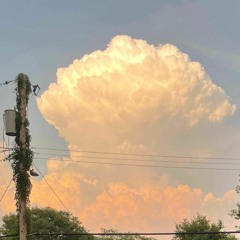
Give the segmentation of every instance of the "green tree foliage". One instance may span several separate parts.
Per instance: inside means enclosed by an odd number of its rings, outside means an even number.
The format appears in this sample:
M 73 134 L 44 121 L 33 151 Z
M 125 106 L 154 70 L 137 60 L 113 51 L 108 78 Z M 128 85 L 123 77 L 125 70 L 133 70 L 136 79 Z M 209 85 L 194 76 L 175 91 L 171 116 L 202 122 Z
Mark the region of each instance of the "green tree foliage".
M 219 220 L 218 223 L 210 223 L 210 219 L 209 221 L 206 216 L 203 216 L 198 214 L 198 215 L 191 220 L 184 219 L 184 221 L 179 224 L 176 225 L 176 231 L 175 229 L 176 234 L 173 238 L 173 240 L 236 240 L 238 239 L 234 236 L 227 234 L 213 234 L 199 235 L 195 234 L 191 235 L 183 235 L 178 233 L 186 233 L 207 232 L 218 232 L 222 231 L 224 227 L 222 221 Z
M 65 211 L 58 211 L 48 207 L 44 208 L 33 208 L 30 210 L 31 218 L 30 216 L 31 222 L 31 232 L 33 235 L 27 239 L 37 240 L 50 239 L 62 239 L 75 240 L 80 239 L 79 236 L 51 236 L 51 234 L 58 233 L 87 233 L 87 232 L 76 217 L 73 216 L 69 213 Z M 18 233 L 19 226 L 18 217 L 16 214 L 9 214 L 4 216 L 2 220 L 3 224 L 0 230 L 0 235 L 8 235 Z M 85 236 L 80 236 L 84 240 L 91 240 L 95 239 L 90 235 Z M 49 236 L 41 236 L 41 234 L 49 234 Z M 34 236 L 35 233 L 39 233 L 39 235 Z M 7 240 L 11 239 L 11 238 L 6 238 Z M 17 238 L 12 238 L 13 239 Z
M 232 217 L 233 217 L 237 220 L 240 220 L 240 203 L 237 203 L 237 208 L 231 211 L 229 215 Z M 237 185 L 236 190 L 237 194 L 239 194 L 240 192 L 240 185 Z M 239 229 L 240 229 L 240 226 L 235 226 Z
M 97 240 L 155 240 L 157 239 L 142 236 L 136 235 L 126 235 L 128 234 L 121 235 L 123 234 L 119 235 L 118 236 L 118 231 L 116 230 L 111 230 L 113 229 L 108 230 L 104 229 L 101 231 L 107 235 L 104 235 L 103 235 L 99 237 L 97 237 Z M 108 235 L 109 234 L 117 234 L 115 235 Z
M 3 224 L 1 228 L 0 229 L 0 235 L 10 235 L 15 234 L 19 232 L 19 223 L 18 219 L 19 220 L 17 216 L 15 215 L 17 214 L 8 214 L 10 215 L 5 215 L 2 219 Z M 10 237 L 9 239 L 11 239 Z

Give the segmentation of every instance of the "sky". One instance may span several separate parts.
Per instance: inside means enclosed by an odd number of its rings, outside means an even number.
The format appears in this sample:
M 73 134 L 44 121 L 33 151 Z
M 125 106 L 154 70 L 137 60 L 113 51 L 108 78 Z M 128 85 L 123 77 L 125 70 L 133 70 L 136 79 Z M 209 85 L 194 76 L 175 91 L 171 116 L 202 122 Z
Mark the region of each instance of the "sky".
M 239 105 L 240 44 L 239 13 L 240 2 L 236 0 L 227 1 L 219 0 L 178 0 L 146 1 L 142 0 L 122 1 L 113 0 L 27 1 L 3 1 L 0 10 L 0 84 L 14 79 L 20 73 L 27 73 L 32 84 L 38 84 L 41 89 L 38 96 L 31 95 L 28 108 L 28 114 L 32 139 L 31 144 L 35 153 L 33 169 L 40 172 L 40 176 L 32 179 L 31 206 L 47 206 L 72 212 L 90 232 L 113 228 L 120 231 L 149 232 L 174 232 L 174 226 L 185 218 L 190 219 L 198 213 L 207 215 L 211 221 L 223 220 L 226 230 L 233 230 L 237 223 L 227 214 L 235 207 L 240 198 L 235 192 L 240 170 L 239 163 L 240 122 Z M 13 109 L 15 105 L 15 85 L 13 81 L 7 85 L 0 85 L 0 110 Z M 0 217 L 7 213 L 15 211 L 14 188 L 13 182 L 0 202 Z M 0 194 L 4 193 L 12 177 L 11 163 L 1 161 Z M 0 145 L 13 146 L 14 139 L 4 135 L 3 120 L 0 126 L 1 135 Z

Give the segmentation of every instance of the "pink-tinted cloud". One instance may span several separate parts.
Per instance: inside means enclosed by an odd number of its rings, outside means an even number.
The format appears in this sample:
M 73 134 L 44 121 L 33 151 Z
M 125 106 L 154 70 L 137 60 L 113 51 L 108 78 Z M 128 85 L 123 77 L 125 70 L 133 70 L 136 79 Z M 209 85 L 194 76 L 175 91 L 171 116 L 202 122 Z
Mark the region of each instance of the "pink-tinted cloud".
M 46 179 L 74 215 L 77 215 L 86 227 L 92 230 L 98 230 L 102 227 L 109 228 L 116 228 L 123 231 L 172 231 L 175 224 L 185 218 L 190 218 L 198 212 L 209 215 L 215 219 L 222 218 L 230 226 L 233 221 L 228 219 L 227 213 L 235 205 L 236 197 L 234 191 L 230 190 L 224 195 L 220 197 L 215 196 L 214 191 L 206 193 L 202 187 L 194 188 L 182 183 L 178 172 L 175 177 L 163 169 L 145 168 L 126 168 L 95 164 L 80 164 L 76 161 L 84 159 L 84 153 L 75 154 L 74 150 L 84 150 L 147 154 L 160 154 L 168 152 L 172 155 L 183 153 L 187 155 L 202 154 L 211 156 L 216 148 L 216 141 L 213 146 L 211 136 L 212 126 L 217 126 L 226 118 L 234 114 L 236 107 L 225 93 L 223 89 L 214 84 L 200 63 L 191 61 L 187 54 L 183 53 L 175 46 L 168 44 L 157 46 L 150 45 L 146 41 L 133 39 L 128 36 L 115 36 L 105 50 L 93 52 L 72 63 L 69 67 L 58 69 L 56 83 L 52 83 L 49 88 L 38 100 L 38 106 L 45 119 L 57 129 L 60 135 L 67 141 L 70 153 L 70 162 L 48 161 Z M 49 205 L 59 209 L 64 209 L 62 205 L 43 180 L 39 181 L 34 180 L 31 198 L 32 203 L 42 206 Z M 104 161 L 115 162 L 115 160 L 101 159 L 95 159 L 96 162 Z M 121 156 L 120 162 L 124 162 L 127 157 Z M 216 132 L 222 134 L 219 127 Z M 192 173 L 186 171 L 188 175 Z
M 6 156 L 5 152 L 1 152 L 0 150 L 0 164 L 1 168 L 0 175 L 0 200 L 1 198 L 0 205 L 0 219 L 4 214 L 15 211 L 15 201 L 14 196 L 15 190 L 15 186 L 13 181 L 11 181 L 12 179 L 12 170 L 9 162 L 7 161 L 2 161 L 4 160 Z M 0 146 L 2 146 L 1 142 L 0 141 Z

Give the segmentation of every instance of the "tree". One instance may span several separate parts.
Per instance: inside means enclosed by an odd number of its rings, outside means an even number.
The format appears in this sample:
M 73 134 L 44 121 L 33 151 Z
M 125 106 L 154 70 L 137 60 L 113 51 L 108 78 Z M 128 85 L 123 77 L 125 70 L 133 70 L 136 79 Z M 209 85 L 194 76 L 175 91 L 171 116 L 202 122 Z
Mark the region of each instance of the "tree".
M 0 236 L 3 235 L 9 235 L 19 233 L 19 218 L 14 214 L 8 214 L 10 215 L 5 215 L 2 219 L 3 223 L 2 227 L 0 229 Z M 10 237 L 9 239 L 11 239 Z
M 229 214 L 230 216 L 235 218 L 236 220 L 240 220 L 240 203 L 237 203 L 237 209 L 231 210 Z M 240 192 L 240 185 L 237 185 L 236 189 L 236 193 L 239 194 Z M 235 226 L 239 229 L 240 229 L 240 226 Z
M 42 240 L 47 238 L 56 239 L 65 239 L 74 240 L 79 239 L 79 236 L 51 236 L 51 234 L 58 233 L 88 233 L 76 217 L 72 216 L 69 212 L 63 211 L 58 211 L 48 207 L 45 208 L 32 208 L 30 211 L 30 216 L 31 231 L 32 235 L 31 239 L 35 239 Z M 0 235 L 8 235 L 12 234 L 19 233 L 19 220 L 16 214 L 9 214 L 4 216 L 2 220 L 3 224 L 0 230 Z M 90 240 L 95 239 L 90 234 L 85 236 L 81 236 L 81 239 L 86 240 Z M 42 237 L 41 234 L 49 234 L 49 236 L 43 235 Z M 34 235 L 37 233 L 39 235 Z M 16 239 L 15 237 L 11 239 Z M 10 238 L 6 238 L 9 240 Z
M 206 216 L 203 216 L 199 214 L 191 220 L 184 219 L 184 221 L 179 224 L 176 224 L 176 231 L 175 229 L 176 234 L 173 238 L 173 240 L 225 240 L 236 240 L 238 239 L 234 236 L 229 234 L 209 234 L 199 235 L 195 234 L 191 235 L 187 235 L 179 234 L 180 233 L 185 233 L 214 232 L 219 232 L 224 228 L 223 224 L 221 220 L 218 221 L 218 223 L 210 223 L 210 219 L 209 221 Z

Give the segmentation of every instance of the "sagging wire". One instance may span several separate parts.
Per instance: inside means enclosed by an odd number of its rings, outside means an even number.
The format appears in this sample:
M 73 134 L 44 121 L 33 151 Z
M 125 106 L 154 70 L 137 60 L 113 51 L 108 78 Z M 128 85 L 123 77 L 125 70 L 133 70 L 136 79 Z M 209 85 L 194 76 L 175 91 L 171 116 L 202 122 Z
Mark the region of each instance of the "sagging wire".
M 54 194 L 62 205 L 67 211 L 67 212 L 71 213 L 70 212 L 69 210 L 57 194 L 53 189 L 46 179 L 38 168 L 33 161 L 33 164 L 36 169 L 39 173 L 50 189 Z
M 9 81 L 5 81 L 2 83 L 0 83 L 0 86 L 7 85 L 12 82 L 17 81 L 15 80 L 11 80 Z
M 37 147 L 32 147 L 32 149 L 41 150 L 60 151 L 67 152 L 71 151 L 72 152 L 86 153 L 95 154 L 117 155 L 128 156 L 147 157 L 166 158 L 186 159 L 197 159 L 202 160 L 200 159 L 207 160 L 231 160 L 235 161 L 236 160 L 240 160 L 240 158 L 228 157 L 213 157 L 195 156 L 189 156 L 171 155 L 166 155 L 148 154 L 140 154 L 130 153 L 112 152 L 95 151 L 85 150 L 74 150 L 70 149 L 70 150 L 58 148 Z
M 19 234 L 17 233 L 15 234 L 2 235 L 1 234 L 0 239 L 5 238 L 3 239 L 8 238 L 15 239 L 19 239 Z
M 81 155 L 72 155 L 71 157 L 75 159 L 75 158 L 79 158 L 84 159 L 84 158 L 91 159 L 97 159 L 112 160 L 129 161 L 146 162 L 150 162 L 177 163 L 182 163 L 198 164 L 217 165 L 240 165 L 240 163 L 226 162 L 205 162 L 187 161 L 180 161 L 170 160 L 152 159 L 145 159 L 127 158 L 108 157 L 95 156 Z M 51 153 L 34 152 L 34 154 L 39 155 L 43 155 L 49 157 L 53 156 L 57 158 L 65 157 L 69 157 L 69 155 L 63 154 L 58 155 Z M 76 161 L 71 159 L 67 161 Z
M 0 202 L 1 202 L 9 188 L 13 180 L 14 179 L 11 179 L 7 187 L 1 197 Z
M 75 160 L 54 159 L 52 159 L 50 160 L 61 161 L 79 163 L 93 164 L 104 165 L 118 166 L 133 167 L 137 167 L 152 168 L 156 168 L 171 169 L 175 169 L 194 170 L 206 170 L 223 171 L 240 171 L 240 169 L 238 168 L 218 168 L 200 167 L 196 167 L 180 166 L 176 166 L 158 165 L 151 165 L 139 164 L 121 163 L 105 162 L 93 161 Z M 45 158 L 35 158 L 35 160 L 42 159 L 47 159 Z
M 124 233 L 116 232 L 110 232 L 92 233 L 90 232 L 82 233 L 36 233 L 28 234 L 28 236 L 56 236 L 54 237 L 61 236 L 126 236 L 152 236 L 170 236 L 170 235 L 174 236 L 175 235 L 182 236 L 203 235 L 201 236 L 207 235 L 211 238 L 212 236 L 210 235 L 216 235 L 235 234 L 239 234 L 240 232 L 240 231 L 201 231 L 197 232 L 134 232 L 136 233 L 128 232 Z
M 36 236 L 37 237 L 42 237 L 44 236 L 50 238 L 54 236 L 55 237 L 59 237 L 66 236 L 70 237 L 71 236 L 105 236 L 103 237 L 110 236 L 125 236 L 123 237 L 130 236 L 168 236 L 172 235 L 172 236 L 176 235 L 185 236 L 193 236 L 197 235 L 208 236 L 212 239 L 213 235 L 217 235 L 234 234 L 239 234 L 240 232 L 238 231 L 230 231 L 216 232 L 212 232 L 208 231 L 210 232 L 178 232 L 180 233 L 172 232 L 146 232 L 126 233 L 118 233 L 120 232 L 114 233 L 65 233 L 35 233 L 27 234 L 28 237 Z M 12 237 L 14 238 L 19 237 L 19 234 L 15 233 L 17 234 L 12 234 L 0 236 L 0 238 L 5 238 Z

